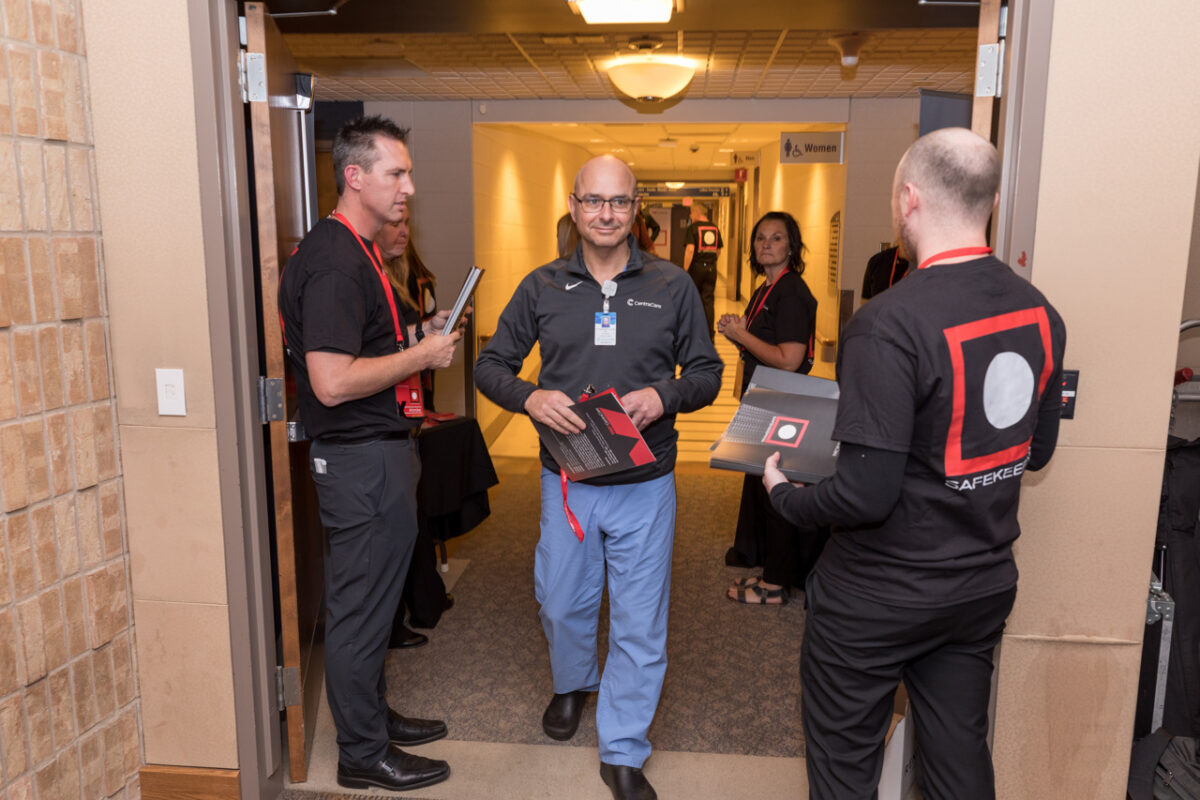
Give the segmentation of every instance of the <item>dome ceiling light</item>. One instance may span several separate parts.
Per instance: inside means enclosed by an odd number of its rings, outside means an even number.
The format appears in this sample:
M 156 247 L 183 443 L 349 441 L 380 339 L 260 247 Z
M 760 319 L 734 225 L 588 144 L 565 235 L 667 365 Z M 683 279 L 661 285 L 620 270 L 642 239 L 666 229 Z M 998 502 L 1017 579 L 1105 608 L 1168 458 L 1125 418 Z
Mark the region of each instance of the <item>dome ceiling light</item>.
M 660 102 L 676 96 L 688 86 L 695 74 L 695 65 L 689 58 L 656 56 L 652 52 L 662 46 L 662 41 L 657 37 L 642 37 L 629 41 L 628 48 L 636 54 L 630 57 L 620 57 L 608 65 L 606 71 L 615 88 L 622 93 L 642 102 Z

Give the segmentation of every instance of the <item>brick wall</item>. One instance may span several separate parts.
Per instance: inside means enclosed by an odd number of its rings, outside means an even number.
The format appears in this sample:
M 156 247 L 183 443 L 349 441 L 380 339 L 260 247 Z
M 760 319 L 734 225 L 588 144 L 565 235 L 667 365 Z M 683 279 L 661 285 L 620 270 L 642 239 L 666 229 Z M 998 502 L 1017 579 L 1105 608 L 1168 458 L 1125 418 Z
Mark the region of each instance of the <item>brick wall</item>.
M 5 800 L 137 799 L 136 773 L 142 762 L 120 465 L 108 353 L 102 253 L 87 91 L 87 68 L 78 0 L 0 0 L 3 90 L 0 94 L 0 461 L 0 512 L 3 516 L 3 539 L 0 543 L 0 786 Z

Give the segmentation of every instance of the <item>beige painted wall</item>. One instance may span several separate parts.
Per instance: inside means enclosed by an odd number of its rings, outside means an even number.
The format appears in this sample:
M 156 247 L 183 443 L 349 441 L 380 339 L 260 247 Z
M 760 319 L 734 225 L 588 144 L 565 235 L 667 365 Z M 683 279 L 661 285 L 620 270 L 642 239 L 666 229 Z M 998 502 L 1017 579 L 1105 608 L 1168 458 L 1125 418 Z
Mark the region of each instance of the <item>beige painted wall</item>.
M 202 236 L 194 90 L 187 0 L 82 0 L 88 46 L 100 213 L 105 229 L 105 275 L 112 322 L 112 345 L 119 433 L 124 458 L 134 617 L 139 621 L 137 647 L 146 763 L 223 768 L 237 768 L 230 637 L 218 467 L 204 244 Z M 184 369 L 187 416 L 158 416 L 154 369 L 160 367 Z
M 137 798 L 137 771 L 142 762 L 141 720 L 129 586 L 121 456 L 116 444 L 114 390 L 109 363 L 110 308 L 105 296 L 106 269 L 97 204 L 93 134 L 88 95 L 89 69 L 79 8 L 73 0 L 2 0 L 0 8 L 0 260 L 0 518 L 4 524 L 0 548 L 0 785 L 8 798 Z
M 468 268 L 475 258 L 474 233 L 469 216 L 463 211 L 472 207 L 472 136 L 471 105 L 468 101 L 364 102 L 364 114 L 381 114 L 410 130 L 408 143 L 414 164 L 415 195 L 410 204 L 413 241 L 419 255 L 437 278 L 437 297 L 442 308 L 452 304 Z M 438 372 L 435 385 L 435 406 L 438 411 L 464 413 L 465 374 L 470 368 L 460 347 L 451 366 Z
M 838 286 L 830 287 L 830 249 L 831 217 L 841 211 L 843 249 L 846 241 L 845 219 L 846 181 L 846 166 L 836 164 L 780 165 L 778 148 L 768 147 L 761 150 L 760 180 L 758 191 L 759 216 L 771 210 L 787 211 L 797 219 L 806 246 L 804 279 L 818 303 L 817 334 L 828 339 L 838 339 Z M 834 378 L 834 362 L 825 358 L 820 344 L 815 347 L 815 362 L 811 374 L 819 377 Z M 748 222 L 752 228 L 755 219 Z
M 1187 278 L 1181 320 L 1195 319 L 1200 318 L 1200 176 L 1198 176 L 1196 191 L 1196 201 L 1193 220 Z M 1177 368 L 1187 367 L 1192 369 L 1196 375 L 1200 376 L 1200 328 L 1194 328 L 1181 335 L 1179 351 L 1176 364 Z
M 1066 367 L 1081 370 L 1076 418 L 1063 422 L 1059 449 L 1047 470 L 1027 477 L 1021 513 L 1023 533 L 1016 550 L 1021 576 L 1018 599 L 1001 649 L 994 750 L 1000 798 L 1122 798 L 1128 756 L 1180 311 L 1189 258 L 1200 156 L 1200 96 L 1194 83 L 1200 64 L 1193 40 L 1200 27 L 1200 7 L 1190 0 L 1160 3 L 1153 14 L 1130 15 L 1128 6 L 1115 0 L 1055 0 L 1035 246 L 1039 257 L 1031 278 L 1062 312 L 1068 331 Z M 1113 255 L 1114 236 L 1137 243 L 1118 256 Z
M 891 99 L 852 99 L 850 105 L 850 121 L 847 127 L 846 160 L 846 189 L 845 238 L 841 288 L 853 290 L 856 308 L 862 304 L 861 289 L 868 259 L 880 250 L 880 243 L 893 241 L 890 205 L 892 183 L 895 169 L 905 150 L 916 140 L 919 128 L 920 100 L 916 97 Z
M 476 296 L 476 330 L 482 335 L 494 333 L 499 316 L 520 281 L 534 268 L 556 258 L 556 222 L 567 209 L 567 195 L 571 192 L 576 171 L 591 156 L 586 150 L 505 126 L 476 125 L 473 136 L 475 247 L 476 263 L 488 270 Z M 538 452 L 537 436 L 527 416 L 515 415 L 500 437 L 489 448 L 492 455 L 536 457 Z M 501 410 L 480 394 L 477 418 L 485 431 Z

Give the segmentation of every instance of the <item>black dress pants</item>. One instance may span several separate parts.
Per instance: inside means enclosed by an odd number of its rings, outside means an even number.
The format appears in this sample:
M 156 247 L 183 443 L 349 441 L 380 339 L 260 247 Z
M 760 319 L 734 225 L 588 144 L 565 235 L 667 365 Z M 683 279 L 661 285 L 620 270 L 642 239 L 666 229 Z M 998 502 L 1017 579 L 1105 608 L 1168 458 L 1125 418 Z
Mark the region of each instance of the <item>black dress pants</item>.
M 876 603 L 830 587 L 817 570 L 809 577 L 806 593 L 808 608 L 801 658 L 802 716 L 810 797 L 816 800 L 874 800 L 881 771 L 885 738 L 899 681 L 904 680 L 909 695 L 918 751 L 918 777 L 925 800 L 988 800 L 995 797 L 991 754 L 987 747 L 988 707 L 994 648 L 999 642 L 1016 594 L 1014 589 L 965 603 L 933 608 L 903 608 Z
M 338 734 L 339 763 L 350 768 L 368 767 L 383 757 L 388 746 L 386 689 L 384 669 L 387 646 L 417 532 L 416 489 L 421 469 L 414 439 L 404 439 L 347 445 L 315 441 L 311 449 L 313 478 L 316 485 L 321 518 L 326 533 L 324 574 L 326 598 L 325 667 L 327 696 Z
M 699 262 L 695 257 L 688 271 L 700 294 L 711 340 L 715 340 L 714 316 L 715 318 L 714 303 L 717 272 L 715 260 L 710 263 L 706 262 Z

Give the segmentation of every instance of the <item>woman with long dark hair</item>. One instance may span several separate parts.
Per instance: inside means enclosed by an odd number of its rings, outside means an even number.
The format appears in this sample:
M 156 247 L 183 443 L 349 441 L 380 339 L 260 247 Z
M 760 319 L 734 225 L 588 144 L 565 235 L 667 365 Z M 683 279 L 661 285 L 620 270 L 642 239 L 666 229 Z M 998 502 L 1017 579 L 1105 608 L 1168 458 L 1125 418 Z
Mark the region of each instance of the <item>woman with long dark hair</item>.
M 797 221 L 787 212 L 771 211 L 758 220 L 751 233 L 751 269 L 765 279 L 752 295 L 743 316 L 726 314 L 718 322 L 717 331 L 738 346 L 743 363 L 740 392 L 744 392 L 757 365 L 807 374 L 812 367 L 817 303 L 802 277 L 804 244 Z M 762 576 L 738 580 L 727 592 L 729 599 L 748 604 L 777 605 L 787 602 L 789 587 L 802 586 L 828 535 L 794 527 L 773 509 L 759 476 L 745 476 L 734 546 L 726 553 L 726 563 L 733 566 L 763 566 Z

